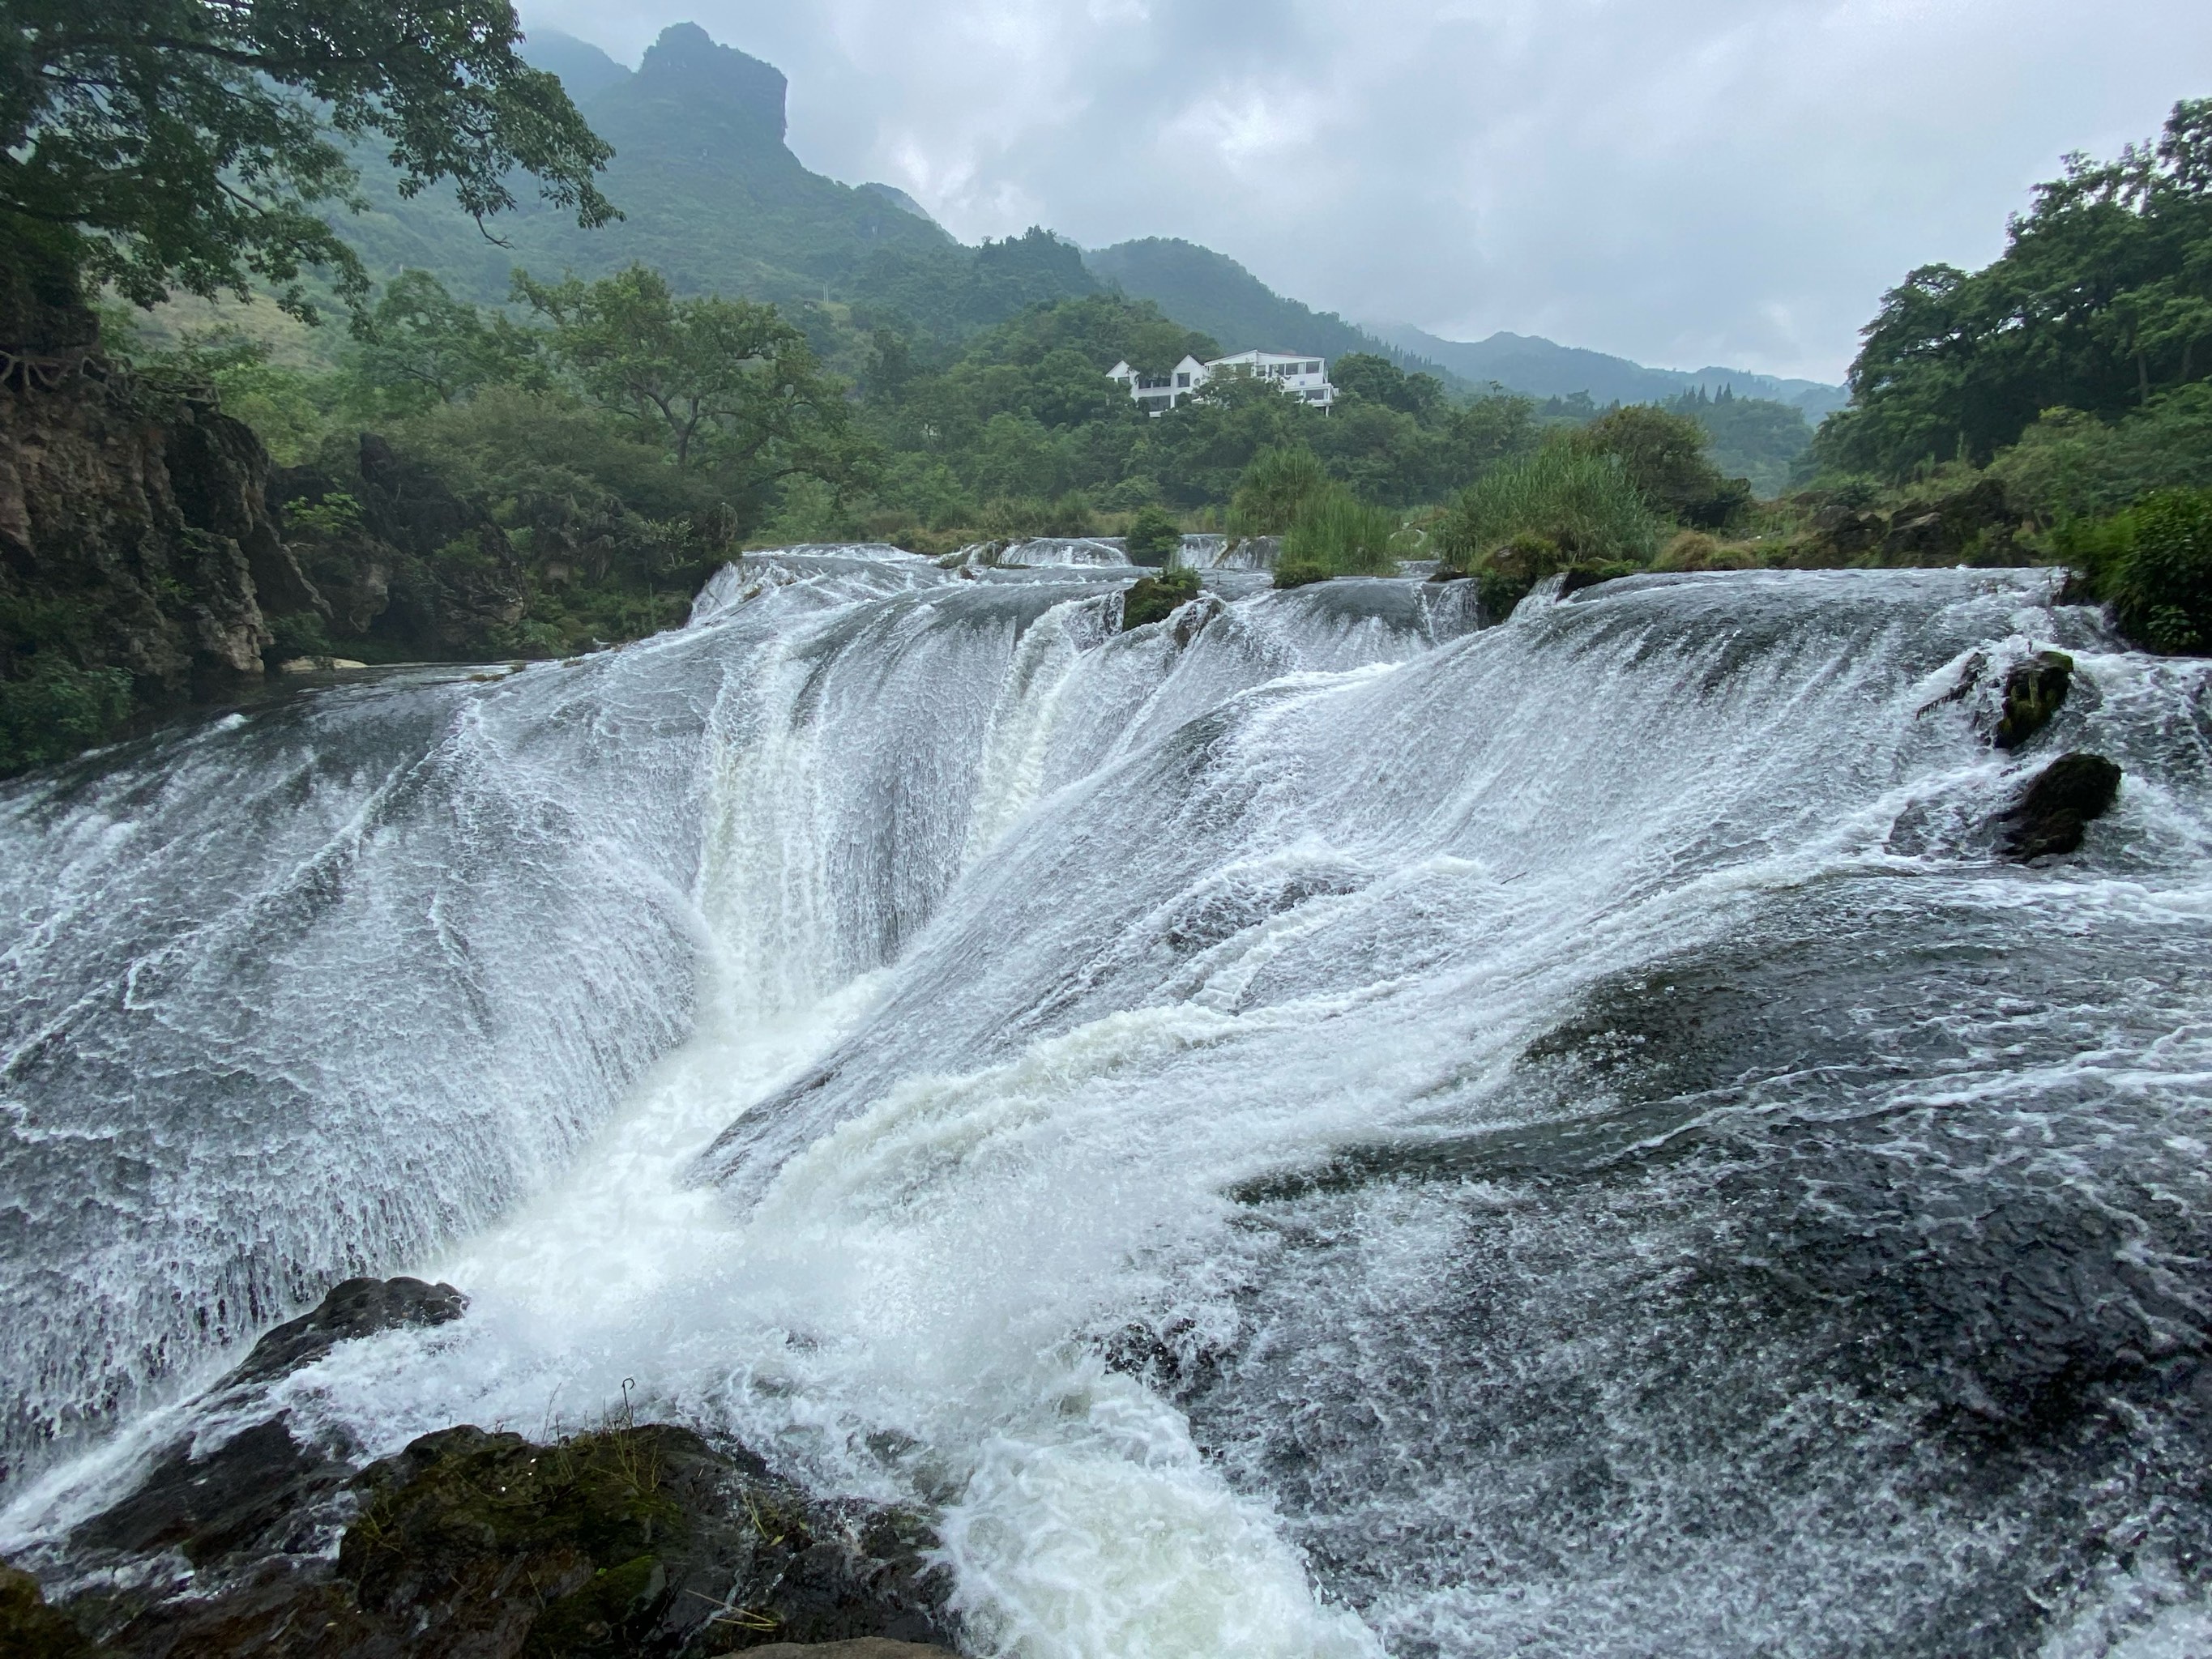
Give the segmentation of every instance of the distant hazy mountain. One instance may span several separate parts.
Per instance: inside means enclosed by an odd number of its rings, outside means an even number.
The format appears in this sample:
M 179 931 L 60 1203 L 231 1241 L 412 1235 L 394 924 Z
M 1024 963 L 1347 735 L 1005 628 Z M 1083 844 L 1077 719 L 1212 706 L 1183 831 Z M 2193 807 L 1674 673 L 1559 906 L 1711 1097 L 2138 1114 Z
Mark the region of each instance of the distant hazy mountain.
M 531 32 L 522 44 L 521 56 L 533 67 L 553 73 L 561 79 L 573 102 L 590 98 L 605 88 L 627 79 L 633 72 L 598 47 L 556 30 L 541 29 Z
M 1499 332 L 1475 343 L 1447 340 L 1408 325 L 1379 327 L 1376 332 L 1407 351 L 1432 358 L 1471 381 L 1494 381 L 1511 390 L 1538 397 L 1568 396 L 1585 392 L 1598 404 L 1665 401 L 1696 386 L 1712 393 L 1729 387 L 1737 395 L 1796 405 L 1813 422 L 1845 405 L 1849 394 L 1841 387 L 1802 380 L 1785 380 L 1719 366 L 1686 371 L 1649 368 L 1617 356 L 1558 344 L 1546 338 Z
M 494 222 L 495 243 L 449 204 L 428 195 L 405 202 L 387 188 L 376 209 L 345 227 L 374 270 L 428 268 L 479 301 L 504 299 L 511 267 L 598 276 L 638 261 L 661 270 L 679 291 L 744 295 L 793 304 L 811 300 L 864 301 L 935 333 L 954 335 L 1000 320 L 1030 303 L 1097 290 L 1073 246 L 1042 234 L 973 248 L 961 246 L 902 192 L 886 185 L 848 186 L 806 169 L 786 146 L 784 75 L 687 23 L 666 28 L 634 73 L 586 44 L 548 30 L 532 35 L 524 50 L 531 61 L 561 76 L 589 125 L 617 149 L 602 185 L 625 217 L 597 231 L 580 231 L 568 215 L 532 204 Z
M 1406 368 L 1426 370 L 1455 385 L 1462 377 L 1419 350 L 1401 348 L 1330 313 L 1316 313 L 1300 302 L 1280 296 L 1236 261 L 1206 247 L 1177 239 L 1146 238 L 1085 252 L 1084 259 L 1094 275 L 1135 298 L 1153 300 L 1174 320 L 1213 337 L 1226 352 L 1260 349 L 1316 353 L 1330 358 L 1359 351 L 1398 360 Z

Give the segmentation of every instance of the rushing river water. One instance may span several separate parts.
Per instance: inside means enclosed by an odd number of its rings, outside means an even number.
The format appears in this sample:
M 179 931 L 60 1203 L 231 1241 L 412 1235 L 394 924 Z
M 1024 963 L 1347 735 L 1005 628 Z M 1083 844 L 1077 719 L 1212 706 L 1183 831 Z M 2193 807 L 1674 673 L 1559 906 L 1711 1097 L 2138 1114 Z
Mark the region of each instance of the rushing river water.
M 2036 572 L 1736 573 L 1615 581 L 1477 629 L 1468 584 L 1353 580 L 1279 593 L 1239 570 L 1169 622 L 1122 634 L 1113 550 L 1070 543 L 1061 566 L 953 572 L 883 548 L 761 555 L 716 578 L 685 629 L 566 664 L 392 672 L 296 693 L 0 788 L 0 1360 L 9 1467 L 0 1551 L 48 1549 L 181 1429 L 228 1433 L 194 1395 L 258 1333 L 353 1273 L 417 1272 L 471 1294 L 463 1321 L 352 1343 L 278 1386 L 276 1404 L 379 1454 L 459 1420 L 541 1431 L 619 1402 L 741 1437 L 820 1489 L 919 1500 L 935 1509 L 977 1651 L 1033 1656 L 2179 1656 L 2212 1651 L 2212 696 L 2206 662 L 2131 654 Z M 2007 863 L 1992 823 L 2038 764 L 2087 749 L 2126 769 L 2120 803 L 2070 858 Z M 2014 756 L 1987 740 L 2003 665 L 2055 643 L 2075 656 L 2075 691 L 2050 729 Z

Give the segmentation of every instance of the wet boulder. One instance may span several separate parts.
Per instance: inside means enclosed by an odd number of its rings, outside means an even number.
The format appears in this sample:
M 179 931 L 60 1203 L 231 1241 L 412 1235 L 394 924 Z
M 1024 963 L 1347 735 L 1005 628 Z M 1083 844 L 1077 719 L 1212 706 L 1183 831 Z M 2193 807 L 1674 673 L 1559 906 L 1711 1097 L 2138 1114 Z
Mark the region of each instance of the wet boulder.
M 431 1285 L 413 1278 L 399 1277 L 386 1280 L 367 1278 L 350 1279 L 334 1287 L 310 1313 L 270 1330 L 259 1339 L 244 1363 L 225 1381 L 235 1384 L 271 1380 L 320 1359 L 341 1342 L 401 1326 L 434 1326 L 459 1317 L 467 1308 L 467 1297 L 449 1284 Z
M 741 1448 L 719 1450 L 690 1431 L 669 1425 L 617 1425 L 547 1444 L 466 1425 L 439 1431 L 359 1472 L 296 1443 L 281 1421 L 249 1430 L 204 1460 L 179 1454 L 134 1496 L 73 1539 L 78 1565 L 141 1588 L 126 1595 L 92 1592 L 70 1609 L 116 1654 L 136 1659 L 269 1653 L 299 1659 L 623 1659 L 636 1656 L 692 1658 L 790 1644 L 950 1644 L 956 1634 L 947 1573 L 930 1559 L 937 1540 L 917 1514 L 876 1504 L 814 1498 Z M 151 1569 L 127 1570 L 134 1554 Z
M 871 1506 L 816 1503 L 743 1450 L 726 1456 L 684 1428 L 656 1425 L 611 1430 L 548 1446 L 465 1426 L 426 1437 L 361 1476 L 365 1507 L 342 1541 L 337 1574 L 354 1586 L 363 1612 L 398 1629 L 422 1631 L 415 1652 L 462 1655 L 726 1652 L 792 1639 L 818 1642 L 870 1636 L 927 1642 L 950 1634 L 945 1577 L 923 1559 L 935 1540 L 916 1516 Z
M 284 1417 L 251 1427 L 203 1455 L 190 1440 L 173 1446 L 131 1496 L 76 1529 L 70 1542 L 81 1559 L 106 1565 L 173 1553 L 196 1572 L 249 1564 L 274 1556 L 313 1553 L 321 1546 L 318 1532 L 342 1511 L 352 1469 L 338 1459 L 295 1441 Z
M 2075 666 L 2072 657 L 2054 650 L 2039 653 L 2014 665 L 2008 672 L 2002 694 L 2000 715 L 1993 738 L 1996 746 L 2005 750 L 2018 748 L 2042 729 L 2066 701 Z
M 2074 852 L 2082 845 L 2087 824 L 2105 814 L 2116 801 L 2123 775 L 2121 767 L 2104 757 L 2075 751 L 2061 757 L 2034 776 L 2002 820 L 2006 830 L 2005 855 L 2018 861 Z

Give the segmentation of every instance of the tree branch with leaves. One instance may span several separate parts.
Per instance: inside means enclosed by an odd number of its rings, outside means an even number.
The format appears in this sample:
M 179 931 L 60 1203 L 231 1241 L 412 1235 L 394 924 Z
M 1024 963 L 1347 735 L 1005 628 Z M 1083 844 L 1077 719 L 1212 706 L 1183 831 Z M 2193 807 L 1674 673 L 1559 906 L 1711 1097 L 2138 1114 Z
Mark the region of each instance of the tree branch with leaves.
M 507 0 L 10 0 L 0 33 L 0 242 L 112 286 L 126 299 L 149 307 L 179 289 L 206 297 L 268 285 L 288 311 L 314 316 L 302 276 L 320 267 L 350 303 L 366 296 L 367 274 L 325 216 L 359 204 L 345 143 L 380 145 L 408 197 L 442 182 L 479 223 L 516 206 L 516 175 L 534 175 L 541 198 L 593 227 L 617 216 L 594 181 L 612 152 L 585 124 L 555 78 L 520 58 L 520 27 Z

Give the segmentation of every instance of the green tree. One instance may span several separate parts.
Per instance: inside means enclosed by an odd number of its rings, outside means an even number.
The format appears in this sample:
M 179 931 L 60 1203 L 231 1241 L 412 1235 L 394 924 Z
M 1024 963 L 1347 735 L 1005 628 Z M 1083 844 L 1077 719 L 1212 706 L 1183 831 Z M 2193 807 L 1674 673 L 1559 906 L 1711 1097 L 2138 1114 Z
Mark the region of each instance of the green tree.
M 1702 426 L 1686 415 L 1650 405 L 1629 405 L 1613 409 L 1574 434 L 1569 441 L 1583 453 L 1618 459 L 1626 479 L 1651 507 L 1680 522 L 1702 528 L 1721 528 L 1748 505 L 1751 493 L 1747 480 L 1725 478 L 1705 456 L 1709 440 Z
M 677 299 L 659 273 L 634 265 L 613 276 L 587 283 L 574 276 L 548 285 L 519 270 L 513 278 L 515 295 L 550 322 L 546 345 L 587 401 L 624 417 L 662 442 L 679 471 L 709 465 L 756 485 L 800 473 L 842 484 L 854 478 L 865 459 L 853 431 L 845 388 L 820 369 L 802 331 L 782 319 L 773 306 L 706 296 Z
M 1174 518 L 1156 506 L 1148 506 L 1136 512 L 1124 536 L 1125 550 L 1132 563 L 1152 566 L 1165 566 L 1182 546 L 1182 531 Z
M 1409 374 L 1387 358 L 1372 353 L 1349 353 L 1333 361 L 1328 376 L 1341 401 L 1372 403 L 1390 408 L 1428 424 L 1443 415 L 1448 402 L 1443 383 L 1433 375 L 1419 373 Z
M 1925 465 L 1959 458 L 1984 464 L 2050 408 L 2067 406 L 2109 421 L 2166 392 L 2212 377 L 2212 98 L 2177 104 L 2157 143 L 2128 146 L 2110 163 L 2070 155 L 2061 178 L 2038 186 L 2031 212 L 2014 223 L 2002 257 L 1978 273 L 1936 264 L 1913 271 L 1886 297 L 1850 374 L 1854 405 L 1822 424 L 1815 452 L 1825 470 L 1902 479 Z
M 11 0 L 0 37 L 0 246 L 18 259 L 84 273 L 149 307 L 178 287 L 203 296 L 266 283 L 289 310 L 313 314 L 301 279 L 309 267 L 327 267 L 349 297 L 367 291 L 362 267 L 323 215 L 350 198 L 356 174 L 341 141 L 373 143 L 388 156 L 407 195 L 445 181 L 479 222 L 514 206 L 517 172 L 536 175 L 543 198 L 593 226 L 613 216 L 592 177 L 612 152 L 589 131 L 551 75 L 531 69 L 517 54 L 520 27 L 508 0 Z
M 380 403 L 401 411 L 465 401 L 487 386 L 514 383 L 527 379 L 535 362 L 538 342 L 529 333 L 495 312 L 488 319 L 477 307 L 452 296 L 436 277 L 422 270 L 404 270 L 391 281 L 358 330 L 360 343 L 355 355 L 354 371 Z

